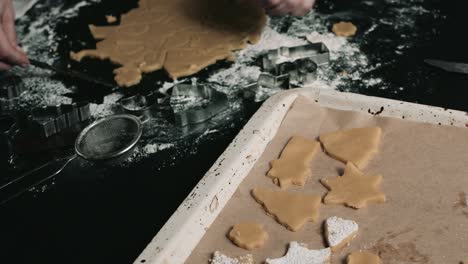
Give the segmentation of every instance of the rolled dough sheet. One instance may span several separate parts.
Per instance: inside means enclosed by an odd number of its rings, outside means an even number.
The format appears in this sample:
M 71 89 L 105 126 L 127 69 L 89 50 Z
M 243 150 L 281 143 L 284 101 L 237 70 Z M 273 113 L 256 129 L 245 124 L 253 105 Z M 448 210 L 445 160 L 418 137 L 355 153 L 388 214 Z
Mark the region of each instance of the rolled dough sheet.
M 327 246 L 323 238 L 323 223 L 328 217 L 337 216 L 346 219 L 351 219 L 359 224 L 359 233 L 348 246 L 332 255 L 331 263 L 345 263 L 346 258 L 352 251 L 367 250 L 380 255 L 385 264 L 425 264 L 458 263 L 467 259 L 468 246 L 468 208 L 455 206 L 461 192 L 466 191 L 468 184 L 468 129 L 419 123 L 362 113 L 324 108 L 305 98 L 298 98 L 283 121 L 277 133 L 253 168 L 192 253 L 186 263 L 195 264 L 206 263 L 216 249 L 232 255 L 243 255 L 246 251 L 233 245 L 226 235 L 231 226 L 241 221 L 251 221 L 263 224 L 269 235 L 268 244 L 254 252 L 255 263 L 261 263 L 267 258 L 278 258 L 285 255 L 289 242 L 296 241 L 307 243 L 310 249 L 319 249 Z M 318 222 L 306 224 L 299 232 L 292 232 L 283 227 L 265 213 L 251 196 L 250 192 L 252 188 L 261 187 L 273 189 L 278 188 L 265 174 L 270 168 L 270 161 L 278 157 L 284 147 L 292 136 L 299 135 L 308 138 L 313 138 L 325 133 L 349 128 L 378 126 L 382 128 L 383 135 L 378 153 L 365 169 L 366 174 L 380 174 L 384 177 L 381 188 L 385 191 L 387 202 L 356 210 L 337 205 L 322 205 Z M 320 151 L 313 161 L 312 172 L 315 176 L 303 187 L 294 187 L 292 190 L 323 195 L 328 191 L 318 182 L 320 178 L 341 174 L 345 166 L 342 162 L 332 159 Z
M 245 48 L 248 43 L 254 43 L 258 41 L 262 30 L 266 22 L 266 17 L 263 10 L 256 1 L 242 0 L 139 0 L 139 7 L 121 16 L 121 24 L 114 26 L 96 26 L 90 25 L 90 31 L 96 40 L 103 40 L 96 44 L 96 49 L 83 50 L 70 55 L 72 59 L 79 61 L 85 57 L 92 57 L 100 59 L 108 59 L 122 66 L 115 70 L 115 79 L 119 86 L 131 86 L 139 83 L 143 74 L 164 68 L 169 75 L 173 79 L 194 74 L 219 60 L 232 59 L 232 51 Z

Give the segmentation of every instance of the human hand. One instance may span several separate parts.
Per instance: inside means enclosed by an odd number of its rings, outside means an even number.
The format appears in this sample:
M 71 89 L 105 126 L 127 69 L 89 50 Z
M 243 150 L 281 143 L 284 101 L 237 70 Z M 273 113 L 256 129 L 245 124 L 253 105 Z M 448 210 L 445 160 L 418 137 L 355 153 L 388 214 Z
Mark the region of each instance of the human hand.
M 316 0 L 260 0 L 266 9 L 269 14 L 274 15 L 282 15 L 291 14 L 295 16 L 304 16 L 309 13 L 313 6 Z
M 29 60 L 23 50 L 18 46 L 15 28 L 15 17 L 13 4 L 11 0 L 0 0 L 0 71 L 7 70 L 16 65 L 19 65 L 23 67 L 27 66 L 29 64 Z

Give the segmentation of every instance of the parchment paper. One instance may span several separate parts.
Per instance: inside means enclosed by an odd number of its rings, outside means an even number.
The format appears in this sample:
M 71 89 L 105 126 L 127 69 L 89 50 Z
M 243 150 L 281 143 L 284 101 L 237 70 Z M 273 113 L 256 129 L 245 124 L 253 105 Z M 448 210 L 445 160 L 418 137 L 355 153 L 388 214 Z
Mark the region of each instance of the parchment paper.
M 380 255 L 384 263 L 458 263 L 463 260 L 468 260 L 468 208 L 460 201 L 465 198 L 464 190 L 468 192 L 468 129 L 411 122 L 397 119 L 374 116 L 362 113 L 323 108 L 304 97 L 299 97 L 287 115 L 277 134 L 249 174 L 195 249 L 186 263 L 207 263 L 213 252 L 217 250 L 231 256 L 243 255 L 250 252 L 232 244 L 226 235 L 234 224 L 247 221 L 261 223 L 269 234 L 269 238 L 264 247 L 251 251 L 257 263 L 263 263 L 266 258 L 276 258 L 285 255 L 289 241 L 297 241 L 307 243 L 311 249 L 320 249 L 326 247 L 323 235 L 323 221 L 328 217 L 337 216 L 356 221 L 359 225 L 358 236 L 342 251 L 333 254 L 331 263 L 342 263 L 350 252 L 361 249 L 368 249 Z M 384 130 L 379 152 L 364 170 L 365 173 L 381 174 L 384 178 L 381 188 L 387 196 L 387 202 L 383 204 L 375 204 L 363 209 L 356 210 L 340 206 L 321 205 L 319 222 L 306 224 L 299 232 L 289 231 L 265 213 L 261 206 L 253 199 L 250 193 L 252 188 L 262 186 L 280 190 L 265 174 L 270 168 L 269 162 L 277 157 L 291 136 L 300 135 L 310 139 L 315 139 L 322 133 L 348 128 L 372 126 L 378 125 Z M 320 152 L 312 163 L 312 176 L 304 188 L 293 188 L 289 190 L 326 195 L 326 189 L 319 182 L 319 178 L 341 175 L 345 165 Z

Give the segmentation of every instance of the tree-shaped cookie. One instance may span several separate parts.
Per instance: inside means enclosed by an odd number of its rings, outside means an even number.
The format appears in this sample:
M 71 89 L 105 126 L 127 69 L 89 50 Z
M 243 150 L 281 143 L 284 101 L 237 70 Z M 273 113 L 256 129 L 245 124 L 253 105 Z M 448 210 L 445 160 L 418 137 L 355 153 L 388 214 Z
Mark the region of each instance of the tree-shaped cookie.
M 382 132 L 380 127 L 368 127 L 364 128 L 358 128 L 339 131 L 321 135 L 319 139 L 328 155 L 345 163 L 350 162 L 354 163 L 357 167 L 362 169 L 373 157 L 376 152 L 377 152 Z
M 252 194 L 256 201 L 261 204 L 268 213 L 275 217 L 276 221 L 293 231 L 298 231 L 306 223 L 310 221 L 317 221 L 319 214 L 320 196 L 316 195 L 279 191 L 274 191 L 263 188 L 256 188 L 252 190 Z
M 288 251 L 286 255 L 280 258 L 272 259 L 266 259 L 266 264 L 324 264 L 329 263 L 330 258 L 331 254 L 331 250 L 329 248 L 318 250 L 311 250 L 301 245 L 297 242 L 293 241 L 294 242 L 290 242 Z
M 231 230 L 228 235 L 228 238 L 237 246 L 245 249 L 250 250 L 263 246 L 269 235 L 263 230 L 263 226 L 259 224 L 253 223 L 241 223 L 233 226 Z
M 328 218 L 325 222 L 325 236 L 326 240 L 332 251 L 336 251 L 339 250 L 348 244 L 356 235 L 358 231 L 358 224 L 352 220 L 348 220 L 344 219 L 335 216 Z
M 320 147 L 319 143 L 315 141 L 311 141 L 299 136 L 293 136 L 290 140 L 282 152 L 280 158 L 271 162 L 271 168 L 267 174 L 268 177 L 273 178 L 274 182 L 282 188 L 286 188 L 293 184 L 295 185 L 304 186 L 311 173 L 311 162 Z
M 353 163 L 348 162 L 345 169 L 343 176 L 320 179 L 322 184 L 330 190 L 324 198 L 324 204 L 343 204 L 350 207 L 358 209 L 367 206 L 368 203 L 380 203 L 385 202 L 385 196 L 378 188 L 382 180 L 382 176 L 378 175 L 365 176 Z

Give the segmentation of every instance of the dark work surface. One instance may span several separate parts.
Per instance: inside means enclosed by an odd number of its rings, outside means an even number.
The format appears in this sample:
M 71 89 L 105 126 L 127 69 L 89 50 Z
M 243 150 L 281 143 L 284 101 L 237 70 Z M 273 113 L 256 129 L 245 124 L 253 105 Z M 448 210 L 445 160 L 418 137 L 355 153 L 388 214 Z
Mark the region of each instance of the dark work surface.
M 188 140 L 177 148 L 161 151 L 129 166 L 110 169 L 77 161 L 70 165 L 54 182 L 54 186 L 44 193 L 27 194 L 0 207 L 0 263 L 87 263 L 131 263 L 145 247 L 186 196 L 224 150 L 253 112 L 246 111 L 233 121 L 228 128 L 198 140 Z M 421 61 L 426 58 L 438 58 L 468 63 L 468 41 L 463 31 L 466 20 L 466 8 L 458 1 L 421 1 L 428 10 L 436 10 L 447 18 L 434 21 L 417 21 L 418 25 L 414 45 L 405 52 L 404 56 L 394 56 L 394 48 L 399 45 L 399 32 L 389 32 L 381 27 L 373 39 L 360 40 L 362 49 L 370 58 L 372 62 L 391 61 L 388 65 L 371 74 L 381 77 L 391 85 L 389 89 L 383 90 L 373 87 L 365 87 L 357 83 L 353 92 L 468 111 L 468 75 L 447 73 L 424 65 Z M 319 12 L 331 13 L 349 10 L 364 15 L 359 20 L 365 26 L 367 17 L 385 16 L 389 5 L 383 1 L 371 1 L 377 4 L 371 8 L 360 9 L 362 1 L 340 0 L 318 1 Z M 107 3 L 84 8 L 79 17 L 87 23 L 95 22 L 110 10 L 117 14 L 135 6 L 135 1 L 103 1 Z M 76 27 L 80 34 L 88 34 L 83 26 L 61 25 L 58 30 Z M 110 67 L 104 62 L 88 61 L 96 67 Z M 144 81 L 151 82 L 151 78 L 161 78 L 157 75 L 146 77 Z M 70 47 L 78 48 L 72 41 Z M 403 91 L 397 88 L 404 85 Z M 82 92 L 83 97 L 90 96 Z M 69 23 L 79 23 L 73 20 Z

